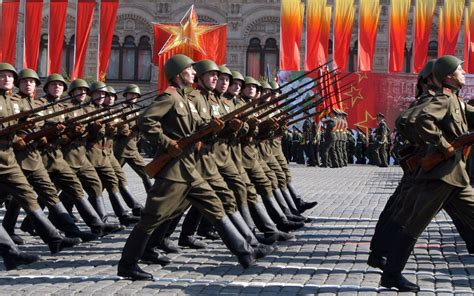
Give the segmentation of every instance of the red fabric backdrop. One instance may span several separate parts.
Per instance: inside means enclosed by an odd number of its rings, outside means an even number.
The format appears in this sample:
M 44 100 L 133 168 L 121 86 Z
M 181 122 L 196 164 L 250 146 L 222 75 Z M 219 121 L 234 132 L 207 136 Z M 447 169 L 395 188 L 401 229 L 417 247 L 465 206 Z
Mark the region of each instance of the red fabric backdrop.
M 77 12 L 76 17 L 76 30 L 75 51 L 75 55 L 74 66 L 71 75 L 71 79 L 82 78 L 84 73 L 84 67 L 87 51 L 88 40 L 90 32 L 92 25 L 93 16 L 95 7 L 95 0 L 78 0 Z
M 26 0 L 25 17 L 24 42 L 24 68 L 30 68 L 36 70 L 38 67 L 39 57 L 40 35 L 42 20 L 42 14 L 43 0 Z

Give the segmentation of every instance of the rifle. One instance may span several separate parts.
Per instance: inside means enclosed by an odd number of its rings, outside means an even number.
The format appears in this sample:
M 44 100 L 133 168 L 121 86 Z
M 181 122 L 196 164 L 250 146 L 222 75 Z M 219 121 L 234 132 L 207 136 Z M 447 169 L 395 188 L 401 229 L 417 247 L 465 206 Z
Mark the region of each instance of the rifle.
M 167 153 L 162 153 L 145 166 L 145 171 L 150 177 L 154 177 L 171 161 L 172 157 Z M 189 136 L 181 139 L 178 142 L 179 147 L 183 148 L 187 147 L 195 142 L 208 135 L 213 132 L 213 128 L 212 123 L 210 123 L 196 131 L 196 132 Z M 253 100 L 230 112 L 219 118 L 226 123 L 242 113 L 246 110 L 253 107 L 260 102 L 264 101 L 272 95 L 276 90 L 271 92 L 260 97 L 259 99 Z M 288 82 L 281 86 L 278 90 L 281 90 L 288 85 L 310 74 L 317 70 L 321 67 L 325 65 L 329 64 L 330 60 L 327 63 L 308 72 L 304 73 L 293 80 Z M 286 93 L 286 97 L 282 98 L 283 99 L 287 97 L 298 90 L 293 89 Z M 269 100 L 275 102 L 278 100 Z M 278 99 L 279 97 L 275 98 Z
M 440 151 L 437 151 L 430 153 L 421 158 L 421 166 L 424 172 L 428 172 L 431 170 L 444 160 L 449 159 Z M 474 131 L 471 131 L 458 137 L 451 143 L 455 150 L 461 149 L 474 143 Z

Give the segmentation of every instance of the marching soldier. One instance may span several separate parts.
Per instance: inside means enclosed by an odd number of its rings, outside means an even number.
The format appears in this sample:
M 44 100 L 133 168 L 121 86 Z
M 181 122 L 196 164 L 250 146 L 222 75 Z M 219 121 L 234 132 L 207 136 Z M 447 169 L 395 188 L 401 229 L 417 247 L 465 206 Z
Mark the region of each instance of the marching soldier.
M 390 131 L 386 122 L 385 121 L 383 113 L 379 112 L 377 115 L 378 126 L 375 132 L 376 136 L 374 147 L 374 156 L 376 165 L 380 167 L 388 167 L 388 157 L 387 148 L 389 140 Z

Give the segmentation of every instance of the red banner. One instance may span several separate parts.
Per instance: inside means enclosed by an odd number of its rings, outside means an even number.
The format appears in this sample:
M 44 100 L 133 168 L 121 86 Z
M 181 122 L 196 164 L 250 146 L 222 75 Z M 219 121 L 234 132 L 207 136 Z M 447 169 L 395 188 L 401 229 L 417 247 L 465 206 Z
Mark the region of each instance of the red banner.
M 68 1 L 66 0 L 50 0 L 50 12 L 49 27 L 48 50 L 48 75 L 54 73 L 61 73 L 62 56 L 64 39 L 64 35 L 66 20 Z
M 84 66 L 86 58 L 88 41 L 93 19 L 93 17 L 95 6 L 95 0 L 78 0 L 76 18 L 75 50 L 75 55 L 74 66 L 71 75 L 71 79 L 82 78 L 84 74 Z
M 443 9 L 441 6 L 439 9 L 439 22 L 438 41 L 438 57 L 441 57 L 443 54 L 443 49 L 444 41 L 443 43 L 444 33 L 444 16 Z
M 468 49 L 469 56 L 468 73 L 474 73 L 474 5 L 470 5 L 468 17 L 469 19 L 468 24 L 469 22 L 469 51 Z
M 24 59 L 23 68 L 30 68 L 36 70 L 38 67 L 39 58 L 40 36 L 42 20 L 42 16 L 43 0 L 26 0 L 25 11 L 24 41 Z
M 98 79 L 101 81 L 105 81 L 108 67 L 111 49 L 112 41 L 115 25 L 119 2 L 118 0 L 101 0 L 100 9 L 100 16 L 99 49 L 98 72 Z
M 285 70 L 300 70 L 300 46 L 304 14 L 304 4 L 299 0 L 282 0 L 281 7 L 280 34 L 280 69 Z
M 335 0 L 334 9 L 335 9 L 334 18 L 334 30 L 333 34 L 334 38 L 333 42 L 334 46 L 333 54 L 335 67 L 339 68 L 340 71 L 345 71 L 347 63 L 347 59 L 349 54 L 349 50 L 355 13 L 354 2 L 351 0 Z
M 469 29 L 470 13 L 469 8 L 466 8 L 465 11 L 464 33 L 464 45 L 463 49 L 464 53 L 464 58 L 463 69 L 464 69 L 467 74 L 469 70 L 470 58 L 469 60 L 470 50 L 470 38 Z
M 414 67 L 414 72 L 419 73 L 427 61 L 427 56 L 430 33 L 432 25 L 432 21 L 436 5 L 436 0 L 417 0 L 415 8 L 414 25 L 415 26 L 414 33 L 414 47 L 413 45 L 414 55 L 413 61 Z
M 326 0 L 307 0 L 306 19 L 306 41 L 305 64 L 305 70 L 309 70 L 317 67 L 319 63 L 318 59 L 319 55 L 318 51 L 320 46 L 320 36 L 324 11 L 326 6 Z
M 359 27 L 358 57 L 358 67 L 360 72 L 367 71 L 372 71 L 373 65 L 373 59 L 375 48 L 377 32 L 379 16 L 381 11 L 379 0 L 360 0 Z
M 196 61 L 203 59 L 210 59 L 214 61 L 219 65 L 225 63 L 226 57 L 226 42 L 221 42 L 227 39 L 227 27 L 225 24 L 221 25 L 199 24 L 197 15 L 192 5 L 179 24 L 166 24 L 154 23 L 154 47 L 152 60 L 158 67 L 159 74 L 158 89 L 163 91 L 168 85 L 164 72 L 164 64 L 170 57 L 178 53 L 185 54 Z M 187 30 L 184 28 L 193 28 Z
M 455 55 L 456 48 L 458 37 L 461 27 L 462 18 L 464 9 L 464 0 L 445 0 L 443 12 L 443 21 L 444 25 L 442 39 L 443 37 L 443 48 L 442 55 Z M 441 29 L 441 22 L 440 27 Z
M 15 58 L 16 40 L 18 19 L 20 0 L 4 0 L 2 4 L 2 26 L 0 31 L 1 37 L 0 39 L 1 43 L 1 49 L 2 53 L 0 57 L 0 61 L 9 63 L 13 65 L 15 64 Z
M 410 4 L 411 0 L 392 0 L 390 10 L 390 38 L 389 71 L 392 72 L 399 72 L 403 69 L 405 46 L 409 11 L 410 9 Z
M 329 45 L 330 29 L 331 17 L 332 7 L 329 6 L 324 8 L 323 18 L 322 21 L 321 26 L 320 39 L 318 53 L 319 65 L 324 64 L 328 61 L 329 51 Z

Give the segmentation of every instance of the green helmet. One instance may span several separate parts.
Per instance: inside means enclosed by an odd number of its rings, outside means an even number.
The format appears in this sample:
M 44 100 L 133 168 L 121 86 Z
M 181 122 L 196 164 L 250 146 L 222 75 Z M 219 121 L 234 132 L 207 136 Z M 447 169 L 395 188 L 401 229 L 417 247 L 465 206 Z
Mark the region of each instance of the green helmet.
M 113 97 L 117 98 L 117 95 L 115 89 L 111 86 L 107 86 L 107 92 L 109 96 L 115 96 Z
M 139 98 L 141 96 L 141 92 L 139 86 L 135 84 L 128 84 L 123 92 L 123 96 L 125 97 L 127 93 L 133 93 L 138 94 Z
M 270 80 L 270 84 L 273 90 L 278 90 L 280 87 L 278 83 L 276 81 L 272 80 L 271 82 Z
M 433 59 L 427 62 L 419 73 L 418 79 L 425 79 L 429 77 L 429 76 L 433 74 L 433 67 L 436 61 L 436 59 Z
M 16 70 L 11 64 L 7 63 L 0 63 L 0 71 L 9 71 L 13 73 L 14 75 L 14 81 L 16 82 L 18 79 L 18 75 Z
M 238 80 L 242 81 L 243 84 L 245 80 L 243 76 L 240 72 L 236 71 L 231 71 L 233 80 Z
M 206 73 L 211 71 L 215 71 L 220 73 L 220 70 L 216 63 L 214 61 L 206 59 L 204 59 L 199 61 L 194 65 L 194 66 L 197 76 L 200 76 Z
M 453 73 L 457 68 L 457 67 L 463 63 L 464 62 L 454 56 L 449 55 L 445 55 L 437 59 L 433 67 L 433 74 L 436 79 L 440 82 L 442 82 L 446 77 L 447 76 Z
M 225 74 L 229 75 L 232 80 L 233 77 L 232 72 L 230 70 L 226 65 L 221 65 L 220 67 L 219 65 L 219 70 L 221 74 Z
M 30 78 L 30 79 L 34 79 L 36 82 L 36 86 L 38 86 L 42 83 L 41 82 L 37 73 L 33 69 L 25 68 L 27 69 L 22 69 L 18 74 L 18 78 L 16 82 L 16 86 L 18 86 L 20 81 L 20 80 Z
M 58 81 L 62 83 L 64 87 L 64 91 L 66 91 L 68 89 L 67 84 L 63 76 L 57 73 L 53 73 L 47 77 L 46 82 L 43 88 L 44 92 L 47 93 L 47 88 L 49 83 L 56 81 Z
M 171 81 L 175 76 L 179 74 L 185 69 L 190 66 L 194 65 L 195 62 L 192 59 L 185 55 L 181 54 L 176 54 L 171 57 L 171 58 L 167 60 L 164 66 L 165 78 L 166 76 L 167 81 Z
M 244 80 L 244 84 L 247 85 L 253 84 L 257 86 L 257 87 L 261 87 L 260 81 L 259 83 L 257 80 L 250 76 L 245 76 Z
M 71 95 L 74 89 L 81 88 L 85 88 L 87 93 L 88 91 L 89 93 L 89 86 L 87 82 L 85 80 L 81 79 L 78 79 L 74 80 L 70 83 L 69 88 L 68 94 Z
M 90 95 L 96 91 L 98 91 L 107 92 L 108 90 L 107 86 L 104 82 L 100 81 L 94 81 L 90 86 L 89 93 Z
M 272 86 L 265 80 L 261 82 L 261 85 L 262 89 L 267 89 L 272 90 Z

